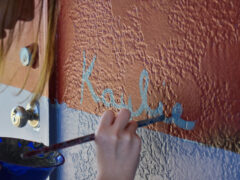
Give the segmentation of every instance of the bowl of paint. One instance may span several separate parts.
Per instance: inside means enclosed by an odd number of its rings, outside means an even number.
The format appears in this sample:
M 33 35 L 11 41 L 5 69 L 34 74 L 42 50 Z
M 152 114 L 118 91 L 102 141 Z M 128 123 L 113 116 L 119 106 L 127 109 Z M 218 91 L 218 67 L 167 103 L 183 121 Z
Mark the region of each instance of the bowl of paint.
M 56 151 L 48 152 L 49 153 L 40 154 L 27 158 L 22 158 L 22 154 L 45 147 L 42 143 L 34 142 L 26 140 L 13 138 L 4 137 L 0 137 L 0 179 L 7 180 L 45 180 L 53 171 L 57 167 L 63 164 L 65 160 L 63 155 Z

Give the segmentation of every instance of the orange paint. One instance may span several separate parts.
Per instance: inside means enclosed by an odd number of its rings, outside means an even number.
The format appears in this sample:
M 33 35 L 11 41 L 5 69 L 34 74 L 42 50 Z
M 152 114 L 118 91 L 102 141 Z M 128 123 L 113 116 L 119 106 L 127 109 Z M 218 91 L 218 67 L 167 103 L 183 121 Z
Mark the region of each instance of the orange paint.
M 197 121 L 194 130 L 188 131 L 181 129 L 176 126 L 162 123 L 152 126 L 151 129 L 167 133 L 176 136 L 239 152 L 238 141 L 240 126 L 240 99 L 238 89 L 240 88 L 239 51 L 240 21 L 238 16 L 240 9 L 240 2 L 236 0 L 230 2 L 226 1 L 180 1 L 176 0 L 170 1 L 119 1 L 79 2 L 62 0 L 62 9 L 59 20 L 58 37 L 58 63 L 56 76 L 57 80 L 56 93 L 52 97 L 66 103 L 70 107 L 99 115 L 107 108 L 101 103 L 95 103 L 89 91 L 85 88 L 83 104 L 80 104 L 82 71 L 83 62 L 82 53 L 86 51 L 87 62 L 86 67 L 90 65 L 92 57 L 96 54 L 97 58 L 90 78 L 96 94 L 100 96 L 104 89 L 108 88 L 112 89 L 117 100 L 120 100 L 122 91 L 126 97 L 131 95 L 133 103 L 133 109 L 137 109 L 141 102 L 138 87 L 139 75 L 144 68 L 149 74 L 148 104 L 152 109 L 157 108 L 159 102 L 163 102 L 165 115 L 170 116 L 173 105 L 177 102 L 181 103 L 183 107 L 182 118 L 189 121 Z M 147 118 L 144 113 L 136 119 Z

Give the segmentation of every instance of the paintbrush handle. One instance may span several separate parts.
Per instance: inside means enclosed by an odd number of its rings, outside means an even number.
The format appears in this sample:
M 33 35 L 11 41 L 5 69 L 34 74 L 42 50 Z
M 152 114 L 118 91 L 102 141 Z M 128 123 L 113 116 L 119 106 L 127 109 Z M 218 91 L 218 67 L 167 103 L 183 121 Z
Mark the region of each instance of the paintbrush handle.
M 46 147 L 39 149 L 28 152 L 23 154 L 23 158 L 30 157 L 38 154 L 42 154 L 48 152 L 57 150 L 73 146 L 79 144 L 85 143 L 91 141 L 95 139 L 95 134 L 91 134 L 84 136 L 74 139 L 60 143 L 52 145 L 48 147 Z
M 139 129 L 139 127 L 143 127 L 151 124 L 155 124 L 154 123 L 163 121 L 165 118 L 165 116 L 163 115 L 153 118 L 144 120 L 137 121 L 138 127 Z
M 23 158 L 28 157 L 30 157 L 38 154 L 42 154 L 48 152 L 57 150 L 69 147 L 80 144 L 85 143 L 91 141 L 95 139 L 95 134 L 90 134 L 88 135 L 74 139 L 60 143 L 52 145 L 53 146 L 46 147 L 36 150 L 28 152 L 24 154 L 23 153 Z M 149 125 L 154 123 L 163 121 L 165 118 L 164 114 L 163 116 L 162 114 L 161 116 L 154 118 L 138 121 L 137 120 L 138 127 L 141 127 Z

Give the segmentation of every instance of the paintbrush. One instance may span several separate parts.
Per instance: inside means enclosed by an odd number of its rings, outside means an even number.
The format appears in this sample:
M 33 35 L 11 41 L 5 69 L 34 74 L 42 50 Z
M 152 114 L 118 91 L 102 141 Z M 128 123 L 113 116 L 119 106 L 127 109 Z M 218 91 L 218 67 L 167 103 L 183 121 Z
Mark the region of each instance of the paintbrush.
M 53 151 L 58 150 L 80 144 L 85 143 L 91 141 L 93 141 L 95 138 L 95 134 L 91 134 L 84 136 L 70 140 L 56 144 L 52 145 L 51 146 L 42 148 L 35 150 L 22 154 L 21 155 L 22 158 L 28 158 L 38 154 L 41 154 Z M 144 120 L 137 121 L 138 127 L 138 128 L 141 127 L 149 125 L 154 123 L 163 121 L 165 118 L 165 116 L 163 115 L 157 117 Z

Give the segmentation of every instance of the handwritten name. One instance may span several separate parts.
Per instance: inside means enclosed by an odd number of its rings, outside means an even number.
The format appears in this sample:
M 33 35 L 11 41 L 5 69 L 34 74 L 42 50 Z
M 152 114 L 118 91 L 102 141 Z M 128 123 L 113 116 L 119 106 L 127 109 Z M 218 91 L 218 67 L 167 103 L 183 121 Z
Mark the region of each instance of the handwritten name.
M 94 90 L 91 82 L 89 79 L 93 70 L 94 64 L 96 60 L 96 55 L 94 56 L 90 65 L 87 69 L 86 66 L 86 59 L 85 50 L 83 53 L 83 68 L 82 75 L 81 92 L 81 96 L 80 103 L 82 104 L 83 100 L 84 90 L 85 83 L 88 87 L 93 99 L 96 103 L 101 102 L 107 107 L 111 107 L 110 106 L 114 107 L 118 109 L 124 108 L 128 109 L 131 113 L 131 119 L 138 116 L 142 114 L 144 110 L 148 115 L 156 117 L 156 116 L 164 114 L 163 113 L 163 106 L 162 102 L 159 102 L 158 107 L 155 109 L 151 109 L 148 104 L 147 93 L 148 92 L 149 80 L 148 72 L 144 69 L 141 73 L 139 81 L 139 86 L 141 98 L 141 104 L 139 108 L 135 111 L 133 111 L 132 104 L 131 96 L 128 97 L 128 104 L 125 104 L 123 98 L 124 100 L 124 96 L 123 94 L 121 95 L 120 104 L 116 103 L 112 89 L 108 88 L 104 89 L 100 97 L 96 94 Z M 183 109 L 181 104 L 177 103 L 173 106 L 172 111 L 172 116 L 168 118 L 164 118 L 166 119 L 162 122 L 168 123 L 173 123 L 175 124 L 179 127 L 186 130 L 191 130 L 195 127 L 195 122 L 193 121 L 187 121 L 181 118 L 182 113 Z M 109 103 L 106 99 L 106 95 L 109 94 L 110 98 L 110 99 Z M 145 78 L 145 84 L 143 83 Z

